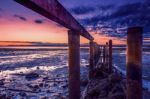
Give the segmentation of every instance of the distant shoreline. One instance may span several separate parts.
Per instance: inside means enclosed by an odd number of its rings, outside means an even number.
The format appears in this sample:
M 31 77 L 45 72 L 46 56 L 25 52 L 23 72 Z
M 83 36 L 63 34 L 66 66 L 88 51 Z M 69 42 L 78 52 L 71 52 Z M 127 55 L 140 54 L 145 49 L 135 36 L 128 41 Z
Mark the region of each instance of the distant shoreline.
M 28 50 L 35 51 L 33 50 L 40 51 L 46 51 L 51 50 L 49 51 L 60 50 L 68 50 L 68 46 L 0 46 L 0 51 L 11 51 L 9 50 L 18 51 L 30 51 Z M 126 49 L 125 45 L 124 47 L 121 47 L 113 46 L 113 50 L 116 51 L 122 51 L 126 50 Z M 89 47 L 88 46 L 84 47 L 86 46 L 81 46 L 80 49 L 83 50 L 89 50 Z M 150 46 L 148 49 L 147 47 L 143 47 L 143 51 L 150 51 Z

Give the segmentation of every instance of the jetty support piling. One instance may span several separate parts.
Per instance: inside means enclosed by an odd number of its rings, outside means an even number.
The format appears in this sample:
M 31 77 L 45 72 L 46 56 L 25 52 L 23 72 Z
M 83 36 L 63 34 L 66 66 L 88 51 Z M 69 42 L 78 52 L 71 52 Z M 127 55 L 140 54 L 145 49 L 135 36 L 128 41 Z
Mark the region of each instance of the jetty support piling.
M 108 52 L 109 50 L 108 54 L 109 52 L 108 59 L 109 65 L 108 63 L 109 69 L 110 74 L 112 71 L 112 40 L 109 40 L 109 44 L 108 42 L 109 46 L 109 48 Z
M 103 53 L 103 49 L 102 48 L 104 47 L 100 46 L 100 53 L 101 51 L 100 56 L 100 63 L 102 64 L 103 61 L 102 60 L 103 56 L 102 58 Z
M 68 33 L 68 37 L 69 53 L 69 99 L 80 99 L 80 35 L 77 33 L 73 33 L 76 31 L 69 30 Z
M 127 68 L 126 66 L 127 70 L 127 99 L 142 99 L 142 30 L 143 32 L 142 27 L 131 27 L 133 28 L 129 28 L 127 34 L 127 60 L 126 58 L 127 62 L 126 61 Z
M 94 58 L 95 62 L 94 65 L 95 67 L 98 61 L 99 57 L 98 55 L 99 55 L 98 49 L 98 45 L 95 41 L 94 44 L 94 53 L 95 51 L 94 56 L 95 60 Z
M 90 56 L 89 69 L 89 79 L 92 78 L 93 74 L 94 62 L 95 61 L 94 58 L 94 43 L 92 39 L 90 42 Z
M 106 64 L 108 71 L 109 69 L 108 63 L 109 61 L 109 51 L 108 53 L 109 47 L 108 42 L 106 42 L 106 46 L 105 51 L 106 49 L 105 53 L 106 51 L 106 58 L 105 56 L 106 63 L 105 66 Z
M 105 65 L 106 59 L 106 46 L 104 44 L 103 49 L 103 65 Z

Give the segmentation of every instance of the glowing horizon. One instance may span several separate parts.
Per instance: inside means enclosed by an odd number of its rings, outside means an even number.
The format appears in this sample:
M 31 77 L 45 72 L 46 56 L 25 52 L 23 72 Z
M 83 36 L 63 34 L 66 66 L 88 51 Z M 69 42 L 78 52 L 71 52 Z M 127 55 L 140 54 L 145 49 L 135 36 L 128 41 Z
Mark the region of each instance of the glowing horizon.
M 6 19 L 0 20 L 0 32 L 3 36 L 0 37 L 0 41 L 20 41 L 37 42 L 42 42 L 59 43 L 66 43 L 68 42 L 67 33 L 68 35 L 67 31 L 68 29 L 62 27 L 57 25 L 57 24 L 47 19 L 46 18 L 43 24 L 38 24 L 31 21 L 27 22 L 22 21 L 18 19 L 15 19 L 8 17 L 9 20 Z M 100 35 L 100 34 L 97 35 L 93 32 L 89 33 L 96 39 L 94 40 L 100 44 L 103 44 L 110 39 L 113 39 L 114 43 L 117 44 L 124 44 L 124 41 L 118 39 L 113 37 L 109 37 L 104 35 Z M 81 38 L 81 43 L 88 43 L 89 41 L 82 37 Z M 13 20 L 10 22 L 8 21 Z

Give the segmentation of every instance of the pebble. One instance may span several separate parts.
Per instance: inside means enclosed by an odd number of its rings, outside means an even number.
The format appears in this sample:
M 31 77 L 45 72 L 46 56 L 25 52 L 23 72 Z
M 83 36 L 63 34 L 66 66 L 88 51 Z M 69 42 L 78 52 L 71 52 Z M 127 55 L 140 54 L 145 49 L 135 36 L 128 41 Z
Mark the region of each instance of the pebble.
M 35 73 L 28 73 L 30 74 L 26 74 L 25 78 L 27 79 L 25 80 L 31 81 L 29 80 L 34 80 L 38 78 L 39 78 L 39 74 Z

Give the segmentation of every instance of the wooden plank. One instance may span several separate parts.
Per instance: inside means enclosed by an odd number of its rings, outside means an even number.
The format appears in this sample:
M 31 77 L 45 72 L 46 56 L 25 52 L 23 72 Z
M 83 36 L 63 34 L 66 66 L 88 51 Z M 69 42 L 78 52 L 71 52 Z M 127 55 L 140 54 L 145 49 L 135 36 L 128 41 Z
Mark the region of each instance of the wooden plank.
M 74 31 L 70 30 L 69 29 L 68 35 L 69 51 L 69 99 L 80 99 L 80 35 L 78 33 L 74 33 Z
M 21 4 L 26 7 L 28 7 L 28 8 L 33 10 L 38 13 L 44 16 L 49 19 L 54 21 L 69 29 L 76 31 L 75 33 L 81 33 L 79 34 L 86 38 L 90 40 L 93 40 L 93 37 L 81 26 L 69 12 L 56 0 L 13 0 Z
M 127 38 L 127 64 L 126 62 L 127 66 L 127 99 L 142 99 L 142 28 L 140 27 L 133 27 L 128 29 Z

